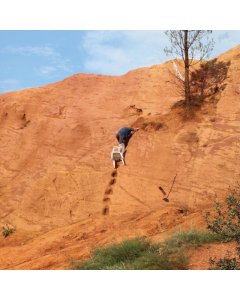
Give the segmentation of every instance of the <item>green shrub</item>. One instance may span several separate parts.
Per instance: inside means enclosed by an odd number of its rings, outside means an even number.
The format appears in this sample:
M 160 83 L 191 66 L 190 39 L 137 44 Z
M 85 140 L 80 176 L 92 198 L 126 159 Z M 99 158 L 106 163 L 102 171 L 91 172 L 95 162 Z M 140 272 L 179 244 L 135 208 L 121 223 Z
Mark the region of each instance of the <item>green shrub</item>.
M 228 255 L 218 260 L 211 258 L 209 260 L 212 269 L 225 270 L 234 270 L 240 268 L 240 200 L 233 192 L 226 200 L 225 205 L 215 202 L 215 211 L 213 215 L 208 212 L 206 215 L 206 219 L 208 231 L 201 231 L 193 230 L 186 232 L 178 232 L 162 243 L 158 244 L 153 244 L 143 238 L 138 238 L 131 240 L 126 240 L 119 244 L 115 244 L 111 246 L 96 250 L 92 253 L 92 257 L 87 261 L 83 262 L 74 262 L 71 267 L 75 269 L 94 270 L 165 270 L 188 269 L 188 258 L 187 256 L 188 250 L 206 244 L 216 242 L 227 242 L 233 240 L 237 242 L 237 257 L 230 257 Z
M 185 256 L 180 256 L 173 258 L 166 254 L 162 254 L 158 252 L 156 253 L 146 253 L 141 256 L 134 261 L 133 262 L 128 268 L 128 269 L 137 270 L 169 270 L 186 269 L 187 267 L 187 262 L 185 258 Z
M 213 270 L 239 270 L 239 259 L 235 257 L 230 257 L 230 253 L 228 251 L 225 257 L 218 260 L 211 258 L 209 260 L 210 268 L 208 269 Z
M 197 247 L 202 246 L 200 245 L 219 241 L 219 237 L 217 234 L 213 234 L 209 232 L 193 230 L 189 231 L 182 231 L 176 233 L 160 245 L 160 251 L 163 257 L 168 257 L 168 258 L 174 266 L 174 269 L 187 269 L 188 265 L 188 259 L 187 254 L 188 250 Z
M 93 270 L 175 270 L 179 269 L 183 270 L 188 268 L 188 259 L 186 255 L 188 249 L 199 246 L 205 243 L 209 243 L 214 241 L 218 241 L 219 237 L 215 234 L 211 234 L 210 232 L 200 232 L 193 230 L 188 232 L 179 232 L 174 235 L 161 244 L 153 244 L 143 238 L 138 238 L 124 241 L 120 244 L 116 244 L 100 249 L 95 250 L 89 260 L 84 262 L 76 262 L 72 264 L 72 269 Z
M 10 225 L 6 225 L 2 227 L 2 234 L 5 239 L 7 237 L 16 231 L 16 228 L 12 227 L 8 226 Z
M 152 245 L 146 239 L 140 238 L 135 238 L 137 239 L 127 240 L 119 244 L 115 244 L 111 246 L 100 249 L 95 250 L 92 255 L 91 259 L 75 267 L 75 269 L 86 269 L 84 270 L 91 269 L 97 270 L 104 269 L 127 269 L 131 268 L 131 263 L 142 255 L 155 252 L 158 250 L 158 246 Z
M 214 211 L 214 215 L 212 217 L 209 211 L 206 215 L 206 219 L 208 230 L 213 233 L 218 235 L 223 242 L 235 241 L 237 244 L 236 250 L 237 254 L 236 257 L 230 257 L 230 253 L 228 251 L 224 258 L 219 259 L 219 260 L 211 258 L 209 260 L 210 268 L 208 269 L 215 270 L 238 270 L 240 267 L 240 201 L 239 197 L 236 192 L 232 192 L 225 200 L 225 204 L 221 204 L 215 201 Z
M 178 232 L 164 242 L 164 247 L 170 251 L 175 251 L 180 248 L 178 247 L 187 246 L 193 246 L 197 247 L 203 244 L 215 242 L 220 240 L 221 238 L 218 234 L 212 233 L 206 231 L 202 231 L 192 230 L 190 231 L 183 231 Z
M 225 205 L 215 202 L 214 210 L 214 214 L 215 215 L 211 216 L 210 212 L 207 212 L 206 217 L 207 226 L 208 230 L 221 236 L 222 241 L 228 242 L 229 241 L 235 240 L 236 242 L 240 242 L 240 201 L 238 197 L 237 197 L 235 193 L 232 193 L 226 198 Z

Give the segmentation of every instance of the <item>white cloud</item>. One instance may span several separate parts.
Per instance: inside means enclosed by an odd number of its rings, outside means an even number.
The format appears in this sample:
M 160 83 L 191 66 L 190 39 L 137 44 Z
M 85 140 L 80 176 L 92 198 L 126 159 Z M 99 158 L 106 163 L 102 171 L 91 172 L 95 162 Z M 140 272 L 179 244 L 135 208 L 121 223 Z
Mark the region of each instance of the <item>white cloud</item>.
M 139 30 L 137 31 L 89 31 L 84 34 L 80 47 L 84 49 L 86 54 L 86 57 L 83 63 L 86 72 L 89 72 L 114 75 L 126 73 L 127 71 L 144 66 L 147 66 L 164 62 L 164 61 L 173 58 L 166 56 L 163 50 L 165 46 L 169 44 L 168 40 L 163 31 L 145 31 Z M 216 42 L 211 58 L 224 52 L 240 43 L 240 31 L 213 31 L 213 37 Z
M 72 72 L 72 67 L 69 61 L 68 60 L 60 59 L 58 62 L 57 60 L 53 61 L 50 65 L 40 66 L 42 67 L 38 68 L 37 73 L 42 76 L 47 76 L 52 78 L 56 76 L 59 72 L 63 71 L 64 72 Z
M 15 55 L 32 56 L 39 56 L 42 58 L 41 62 L 46 63 L 47 61 L 48 65 L 46 66 L 44 65 L 39 68 L 38 67 L 37 73 L 42 76 L 50 76 L 52 77 L 57 74 L 58 71 L 71 72 L 72 70 L 71 60 L 65 58 L 57 51 L 52 47 L 48 46 L 23 46 L 19 47 L 11 46 L 7 46 L 1 50 L 1 52 L 15 54 Z
M 56 68 L 52 66 L 42 66 L 44 67 L 40 67 L 39 72 L 40 74 L 44 75 L 48 75 L 54 73 L 56 70 Z
M 240 44 L 240 31 L 238 30 L 224 31 L 220 30 L 216 30 L 214 31 L 213 32 L 213 37 L 215 41 L 215 45 L 212 56 L 216 56 L 236 46 Z
M 105 74 L 122 74 L 132 69 L 162 62 L 166 59 L 163 49 L 165 45 L 166 38 L 164 32 L 158 31 L 91 31 L 85 33 L 80 46 L 86 51 L 86 58 L 83 64 L 87 72 L 95 72 Z
M 16 79 L 4 79 L 6 80 L 1 80 L 0 83 L 0 87 L 1 93 L 3 93 L 16 90 L 22 89 L 25 87 L 21 86 L 21 81 Z
M 2 49 L 3 52 L 8 52 L 14 54 L 27 55 L 25 56 L 34 55 L 38 55 L 48 57 L 58 57 L 59 55 L 52 47 L 46 46 L 24 46 L 20 47 L 8 46 Z

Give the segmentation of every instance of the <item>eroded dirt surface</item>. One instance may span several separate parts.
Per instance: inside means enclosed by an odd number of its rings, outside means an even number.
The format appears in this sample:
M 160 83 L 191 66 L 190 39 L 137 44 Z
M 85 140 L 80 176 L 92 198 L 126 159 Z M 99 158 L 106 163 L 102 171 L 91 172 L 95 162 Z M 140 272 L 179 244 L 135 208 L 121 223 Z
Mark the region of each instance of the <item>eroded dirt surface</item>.
M 222 199 L 239 178 L 240 88 L 240 69 L 239 46 L 222 55 L 219 60 L 231 60 L 225 89 L 216 95 L 218 102 L 213 106 L 205 106 L 192 121 L 183 122 L 178 110 L 173 111 L 169 109 L 179 98 L 168 71 L 172 66 L 171 62 L 146 68 L 137 69 L 123 76 L 107 76 L 78 74 L 57 83 L 42 87 L 9 93 L 0 95 L 0 173 L 0 225 L 9 224 L 16 227 L 16 233 L 5 239 L 0 236 L 0 269 L 68 269 L 70 261 L 86 258 L 93 248 L 138 235 L 145 235 L 156 241 L 162 240 L 178 229 L 204 228 L 202 213 L 212 207 L 212 201 L 217 198 Z M 117 143 L 115 135 L 119 128 L 126 126 L 140 126 L 140 130 L 134 134 L 128 145 L 126 155 L 126 166 L 120 165 L 116 171 L 113 170 L 110 155 L 112 146 Z M 169 194 L 167 202 L 164 194 Z
M 213 266 L 209 263 L 209 259 L 211 258 L 217 261 L 222 258 L 226 257 L 230 258 L 237 257 L 236 247 L 236 243 L 221 243 L 219 244 L 215 244 L 205 245 L 198 248 L 194 250 L 190 253 L 189 262 L 190 260 L 189 267 L 190 269 L 195 270 L 208 270 L 209 268 L 213 268 Z

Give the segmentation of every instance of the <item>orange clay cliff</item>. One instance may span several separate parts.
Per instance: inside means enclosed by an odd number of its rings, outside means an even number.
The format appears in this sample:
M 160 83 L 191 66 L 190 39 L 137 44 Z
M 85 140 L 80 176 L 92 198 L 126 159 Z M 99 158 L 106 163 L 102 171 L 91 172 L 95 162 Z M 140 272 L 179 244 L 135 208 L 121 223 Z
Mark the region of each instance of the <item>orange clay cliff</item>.
M 107 76 L 84 74 L 77 74 L 56 83 L 41 87 L 12 92 L 0 95 L 0 223 L 1 227 L 6 224 L 16 227 L 16 232 L 7 238 L 0 236 L 0 269 L 68 269 L 71 261 L 88 258 L 92 249 L 137 236 L 146 236 L 155 241 L 161 241 L 179 229 L 205 228 L 203 212 L 212 208 L 212 200 L 224 198 L 232 186 L 239 180 L 240 166 L 240 47 L 238 46 L 219 56 L 218 61 L 231 61 L 225 83 L 225 89 L 216 93 L 214 104 L 204 105 L 191 120 L 183 120 L 178 109 L 171 109 L 174 103 L 181 99 L 171 79 L 172 61 L 131 71 L 123 76 Z M 120 165 L 115 171 L 112 166 L 111 155 L 112 146 L 118 144 L 114 134 L 123 126 L 140 128 L 129 141 L 126 154 L 126 166 Z

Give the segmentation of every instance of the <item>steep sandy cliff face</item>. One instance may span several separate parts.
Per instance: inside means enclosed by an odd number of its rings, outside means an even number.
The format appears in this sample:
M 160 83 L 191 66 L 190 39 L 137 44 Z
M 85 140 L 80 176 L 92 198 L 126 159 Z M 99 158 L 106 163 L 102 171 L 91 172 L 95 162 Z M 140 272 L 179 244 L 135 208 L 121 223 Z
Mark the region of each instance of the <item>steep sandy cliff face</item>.
M 240 140 L 240 48 L 236 47 L 219 57 L 219 61 L 231 61 L 224 90 L 216 93 L 215 104 L 207 105 L 190 121 L 183 122 L 177 111 L 170 111 L 171 106 L 180 98 L 168 72 L 173 68 L 171 62 L 151 67 L 134 70 L 123 76 L 109 76 L 78 74 L 57 83 L 42 87 L 9 93 L 0 95 L 0 155 L 1 159 L 0 194 L 0 223 L 16 226 L 16 232 L 6 239 L 0 237 L 0 268 L 68 268 L 69 261 L 87 257 L 91 248 L 137 235 L 144 235 L 160 240 L 179 228 L 191 228 L 203 226 L 202 212 L 212 206 L 212 200 L 224 197 L 228 191 L 239 180 Z M 119 128 L 124 126 L 141 126 L 140 130 L 133 136 L 128 145 L 126 155 L 126 166 L 121 166 L 114 172 L 110 158 L 111 148 L 117 143 L 115 135 Z M 164 192 L 170 196 L 164 200 Z

